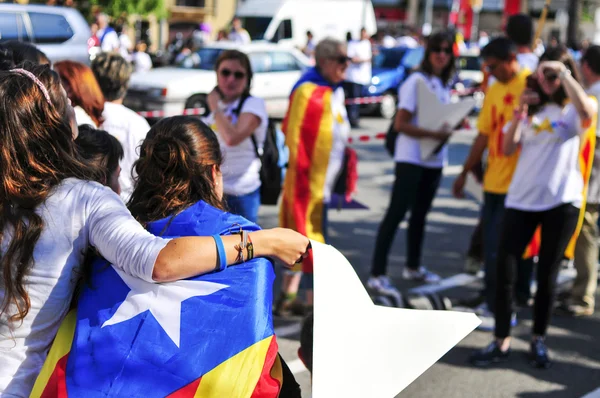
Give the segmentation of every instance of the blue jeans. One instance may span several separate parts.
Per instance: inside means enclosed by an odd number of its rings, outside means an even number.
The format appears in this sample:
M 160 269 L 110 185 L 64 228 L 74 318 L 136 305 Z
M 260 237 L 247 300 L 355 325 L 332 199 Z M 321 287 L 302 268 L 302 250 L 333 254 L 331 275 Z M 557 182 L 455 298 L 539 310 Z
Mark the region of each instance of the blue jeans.
M 497 257 L 500 239 L 500 235 L 505 213 L 505 201 L 506 195 L 502 194 L 496 194 L 484 192 L 484 203 L 482 211 L 483 233 L 483 242 L 485 277 L 484 282 L 484 293 L 489 310 L 494 313 L 496 303 L 497 277 Z M 533 259 L 524 260 L 519 258 L 517 270 L 517 281 L 515 287 L 515 295 L 519 301 L 526 301 L 530 296 L 530 290 L 531 278 L 533 270 Z
M 257 223 L 258 217 L 258 211 L 261 203 L 260 188 L 253 192 L 245 195 L 238 196 L 224 195 L 230 212 L 241 216 L 252 222 Z

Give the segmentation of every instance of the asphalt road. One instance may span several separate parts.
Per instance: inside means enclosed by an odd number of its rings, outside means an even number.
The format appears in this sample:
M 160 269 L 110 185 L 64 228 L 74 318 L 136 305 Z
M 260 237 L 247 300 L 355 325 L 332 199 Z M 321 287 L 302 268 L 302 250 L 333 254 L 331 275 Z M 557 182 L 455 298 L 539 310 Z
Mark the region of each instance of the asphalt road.
M 555 366 L 548 370 L 531 369 L 525 358 L 532 324 L 530 309 L 518 313 L 519 323 L 513 330 L 513 354 L 507 363 L 487 369 L 474 368 L 468 364 L 467 357 L 472 349 L 482 347 L 491 341 L 491 333 L 476 331 L 472 333 L 402 392 L 397 397 L 513 397 L 530 398 L 541 397 L 560 398 L 581 397 L 600 388 L 600 312 L 587 319 L 577 319 L 555 316 L 548 334 L 548 343 Z M 373 141 L 354 143 L 359 159 L 359 179 L 357 200 L 369 208 L 365 210 L 330 210 L 330 243 L 346 256 L 364 283 L 367 279 L 376 231 L 387 207 L 393 175 L 393 162 L 383 148 L 383 141 Z M 455 200 L 451 194 L 451 185 L 467 153 L 475 131 L 461 131 L 454 135 L 450 145 L 450 165 L 444 171 L 444 177 L 428 219 L 426 239 L 424 245 L 423 265 L 447 279 L 462 272 L 465 251 L 478 217 L 479 206 L 474 200 Z M 279 336 L 280 352 L 289 364 L 303 390 L 303 397 L 310 397 L 310 377 L 297 358 L 299 319 L 276 319 L 275 324 Z M 418 285 L 400 279 L 405 256 L 405 222 L 398 232 L 390 258 L 389 275 L 403 292 Z M 386 131 L 388 121 L 376 118 L 362 118 L 361 128 L 353 131 L 354 136 Z M 478 279 L 469 284 L 448 289 L 442 293 L 454 300 L 471 297 L 481 285 Z M 277 208 L 265 206 L 260 213 L 260 222 L 263 227 L 277 226 Z

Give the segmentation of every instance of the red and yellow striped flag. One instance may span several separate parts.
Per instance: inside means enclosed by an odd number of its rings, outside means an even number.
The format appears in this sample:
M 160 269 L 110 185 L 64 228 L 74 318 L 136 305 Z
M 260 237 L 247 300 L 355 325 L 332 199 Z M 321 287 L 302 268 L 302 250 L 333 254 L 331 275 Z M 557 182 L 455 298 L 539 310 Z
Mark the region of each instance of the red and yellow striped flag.
M 325 242 L 322 227 L 324 208 L 324 196 L 325 182 L 333 140 L 333 115 L 331 103 L 332 91 L 330 87 L 307 82 L 302 84 L 292 93 L 289 109 L 283 124 L 283 130 L 286 136 L 286 144 L 289 149 L 289 161 L 284 184 L 280 214 L 280 226 L 293 229 L 318 242 Z M 303 272 L 312 272 L 312 258 L 307 258 L 302 265 Z

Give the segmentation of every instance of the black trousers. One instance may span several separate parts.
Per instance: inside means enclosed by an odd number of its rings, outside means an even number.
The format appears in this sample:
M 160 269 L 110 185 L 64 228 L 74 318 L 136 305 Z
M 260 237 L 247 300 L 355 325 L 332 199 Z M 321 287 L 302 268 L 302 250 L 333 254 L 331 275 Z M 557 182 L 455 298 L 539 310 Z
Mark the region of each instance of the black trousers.
M 510 322 L 513 309 L 514 287 L 517 276 L 517 264 L 534 233 L 538 225 L 541 225 L 541 244 L 537 269 L 537 280 L 538 286 L 535 298 L 533 334 L 542 336 L 546 334 L 551 316 L 556 287 L 556 282 L 565 251 L 577 225 L 580 210 L 570 204 L 564 204 L 549 210 L 535 212 L 506 209 L 504 216 L 497 260 L 497 281 L 495 318 L 496 326 L 495 335 L 498 339 L 510 336 Z
M 379 229 L 376 241 L 371 273 L 373 276 L 386 275 L 388 256 L 398 227 L 404 218 L 407 211 L 411 212 L 407 234 L 407 258 L 406 267 L 415 270 L 419 268 L 425 227 L 425 220 L 430 208 L 441 180 L 442 168 L 427 168 L 407 163 L 396 163 L 395 178 L 389 207 Z

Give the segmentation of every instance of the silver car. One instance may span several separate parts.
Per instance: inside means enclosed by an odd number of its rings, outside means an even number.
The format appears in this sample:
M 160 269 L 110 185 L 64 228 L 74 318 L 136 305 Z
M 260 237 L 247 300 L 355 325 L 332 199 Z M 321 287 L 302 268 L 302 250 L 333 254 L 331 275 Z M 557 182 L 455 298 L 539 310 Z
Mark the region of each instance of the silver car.
M 71 60 L 89 64 L 88 41 L 91 35 L 89 26 L 81 14 L 74 8 L 52 6 L 34 5 L 0 4 L 0 42 L 12 40 L 30 42 L 34 44 L 49 57 L 52 62 L 63 60 Z

